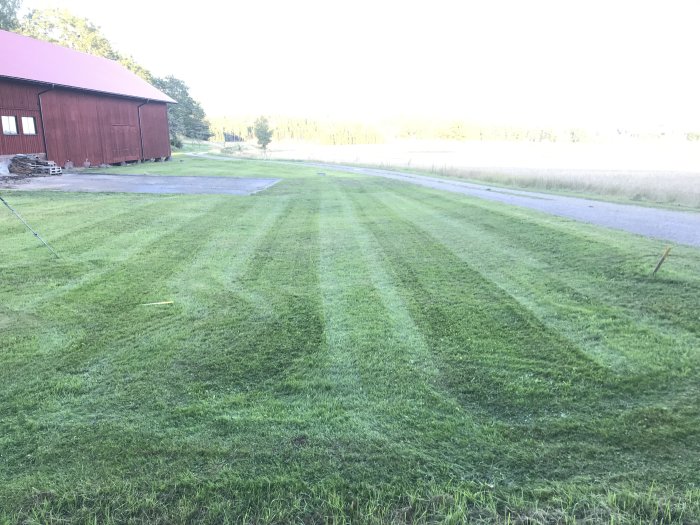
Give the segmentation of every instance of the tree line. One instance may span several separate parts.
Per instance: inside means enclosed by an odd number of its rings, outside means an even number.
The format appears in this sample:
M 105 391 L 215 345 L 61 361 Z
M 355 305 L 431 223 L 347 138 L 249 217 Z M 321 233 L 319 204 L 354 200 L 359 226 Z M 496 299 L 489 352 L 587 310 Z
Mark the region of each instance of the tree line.
M 592 140 L 593 136 L 585 130 L 577 128 L 563 129 L 531 129 L 523 127 L 491 126 L 460 121 L 415 119 L 392 119 L 373 124 L 362 123 L 358 122 L 274 116 L 270 119 L 274 127 L 276 140 L 291 140 L 329 145 L 378 144 L 397 139 L 412 139 L 427 140 L 438 139 L 464 141 L 518 141 L 541 142 L 583 142 Z M 211 118 L 212 139 L 221 142 L 251 141 L 255 138 L 254 116 Z
M 355 122 L 345 122 L 316 119 L 279 116 L 273 116 L 270 120 L 274 130 L 275 140 L 293 140 L 333 145 L 362 144 L 371 144 L 384 142 L 384 134 L 376 127 L 366 124 Z M 255 122 L 257 117 L 251 116 L 229 117 L 212 118 L 211 123 L 213 140 L 220 141 L 235 142 L 241 140 L 251 140 L 255 138 Z
M 660 130 L 640 130 L 621 128 L 598 130 L 581 127 L 559 126 L 511 126 L 500 124 L 487 124 L 455 119 L 395 118 L 376 122 L 372 124 L 358 122 L 277 116 L 272 115 L 270 119 L 276 141 L 289 140 L 329 145 L 378 144 L 400 139 L 472 141 L 499 141 L 567 144 L 605 142 L 611 140 L 680 140 L 700 142 L 700 132 L 671 133 Z M 255 116 L 249 116 L 211 118 L 212 139 L 220 142 L 252 141 L 256 138 L 254 131 Z
M 32 9 L 24 17 L 17 16 L 22 0 L 0 0 L 0 29 L 10 30 L 27 36 L 116 61 L 178 102 L 168 105 L 168 114 L 171 144 L 181 148 L 181 136 L 205 141 L 211 137 L 210 125 L 201 104 L 190 95 L 188 86 L 184 81 L 171 75 L 160 78 L 153 75 L 149 70 L 142 66 L 131 56 L 120 53 L 103 34 L 100 28 L 87 19 L 75 15 L 65 9 Z

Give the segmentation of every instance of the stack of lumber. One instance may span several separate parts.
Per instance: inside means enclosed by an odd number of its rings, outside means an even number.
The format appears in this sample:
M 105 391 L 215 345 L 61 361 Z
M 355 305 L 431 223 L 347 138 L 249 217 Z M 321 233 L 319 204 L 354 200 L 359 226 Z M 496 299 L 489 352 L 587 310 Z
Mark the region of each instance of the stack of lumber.
M 10 173 L 20 175 L 57 175 L 63 173 L 60 167 L 56 166 L 55 162 L 45 160 L 36 155 L 26 154 L 21 154 L 13 157 L 9 166 Z

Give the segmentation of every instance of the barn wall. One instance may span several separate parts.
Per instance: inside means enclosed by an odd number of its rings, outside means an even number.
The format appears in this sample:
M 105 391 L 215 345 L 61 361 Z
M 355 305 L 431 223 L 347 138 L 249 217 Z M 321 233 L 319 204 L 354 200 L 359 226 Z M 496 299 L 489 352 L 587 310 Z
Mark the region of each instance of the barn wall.
M 81 166 L 86 161 L 93 165 L 105 163 L 109 164 L 140 159 L 140 140 L 137 108 L 139 101 L 109 96 L 105 96 L 64 89 L 56 89 L 43 95 L 42 102 L 44 121 L 46 128 L 48 157 L 61 165 L 71 160 L 76 166 Z
M 113 97 L 99 97 L 98 106 L 98 113 L 102 133 L 101 137 L 105 163 L 114 163 L 137 160 L 141 158 L 140 149 L 140 137 L 138 117 L 138 101 Z
M 116 96 L 98 94 L 66 88 L 56 88 L 32 83 L 0 79 L 0 115 L 16 116 L 19 130 L 19 135 L 5 135 L 0 132 L 0 155 L 9 155 L 19 153 L 41 153 L 45 151 L 42 130 L 42 115 L 46 138 L 47 158 L 63 166 L 70 160 L 76 166 L 82 166 L 86 160 L 92 165 L 105 163 L 110 164 L 149 158 L 167 157 L 171 156 L 166 104 Z M 21 121 L 22 116 L 35 118 L 37 135 L 23 135 Z M 40 108 L 38 96 L 42 91 Z
M 103 158 L 101 130 L 97 108 L 98 97 L 90 95 L 60 89 L 56 89 L 42 95 L 42 104 L 47 143 L 47 157 L 63 166 L 68 160 L 80 167 L 86 159 L 93 163 L 99 164 Z
M 29 153 L 40 154 L 44 152 L 44 147 L 38 100 L 38 93 L 43 90 L 41 86 L 15 81 L 0 79 L 0 115 L 16 117 L 19 135 L 4 135 L 0 129 L 0 155 L 12 155 L 20 153 Z M 34 117 L 35 121 L 36 135 L 24 135 L 22 127 L 21 117 Z
M 143 136 L 143 156 L 145 159 L 171 156 L 171 151 L 169 139 L 169 133 L 167 113 L 167 104 L 158 102 L 150 102 L 140 108 L 141 118 L 141 128 Z

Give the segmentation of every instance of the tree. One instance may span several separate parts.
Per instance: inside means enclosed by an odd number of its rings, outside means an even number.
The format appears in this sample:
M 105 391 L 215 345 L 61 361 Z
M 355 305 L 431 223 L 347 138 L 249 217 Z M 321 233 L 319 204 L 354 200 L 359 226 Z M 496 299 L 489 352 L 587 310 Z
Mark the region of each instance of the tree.
M 18 24 L 17 13 L 21 4 L 21 0 L 0 0 L 0 29 L 5 30 L 12 30 L 17 28 Z
M 168 106 L 168 115 L 170 127 L 171 140 L 175 140 L 178 135 L 201 140 L 208 140 L 212 133 L 203 108 L 189 93 L 189 89 L 185 82 L 171 75 L 164 78 L 153 78 L 153 85 L 178 102 Z
M 139 64 L 130 56 L 120 54 L 102 33 L 100 28 L 87 19 L 73 15 L 70 11 L 63 9 L 46 9 L 44 10 L 31 10 L 20 23 L 19 32 L 27 36 L 61 45 L 69 48 L 116 61 L 148 82 L 152 82 L 152 76 L 150 72 Z M 0 0 L 1 3 L 8 0 Z
M 258 141 L 258 143 L 265 151 L 272 138 L 273 130 L 269 126 L 267 118 L 262 116 L 255 121 L 254 126 L 254 133 Z
M 202 106 L 190 96 L 187 85 L 182 81 L 172 76 L 157 79 L 145 68 L 136 62 L 131 56 L 123 55 L 117 51 L 103 34 L 100 28 L 87 19 L 76 16 L 66 9 L 46 9 L 44 10 L 32 10 L 21 22 L 19 31 L 27 36 L 54 43 L 73 49 L 119 62 L 125 67 L 173 98 L 179 104 L 168 106 L 171 143 L 175 145 L 179 142 L 179 137 L 184 136 L 197 139 L 206 140 L 212 135 Z M 0 5 L 4 6 L 4 2 L 18 2 L 22 0 L 0 0 Z

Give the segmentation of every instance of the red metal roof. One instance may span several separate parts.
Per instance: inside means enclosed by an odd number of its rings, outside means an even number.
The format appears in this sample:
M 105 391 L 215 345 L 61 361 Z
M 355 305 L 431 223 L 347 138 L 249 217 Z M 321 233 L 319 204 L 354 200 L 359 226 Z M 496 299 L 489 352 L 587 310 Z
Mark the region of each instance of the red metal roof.
M 14 33 L 0 30 L 0 76 L 92 91 L 165 102 L 175 103 L 174 100 L 115 61 L 81 52 Z

